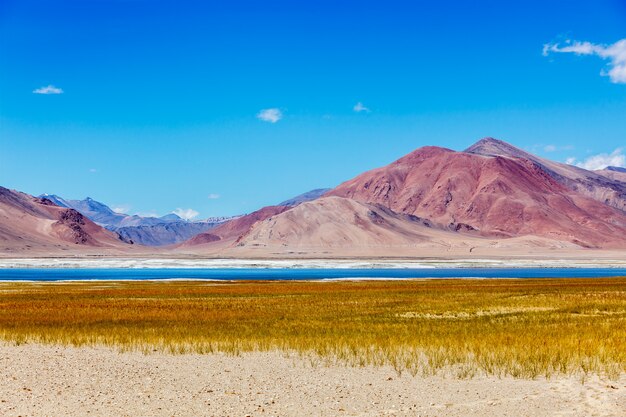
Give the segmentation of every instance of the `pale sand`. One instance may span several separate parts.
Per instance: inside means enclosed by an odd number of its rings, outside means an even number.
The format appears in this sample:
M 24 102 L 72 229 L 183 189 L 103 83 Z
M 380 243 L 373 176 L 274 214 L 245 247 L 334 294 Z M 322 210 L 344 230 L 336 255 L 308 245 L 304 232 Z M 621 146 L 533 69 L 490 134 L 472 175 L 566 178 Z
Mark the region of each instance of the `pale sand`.
M 311 360 L 279 353 L 253 353 L 235 357 L 220 354 L 204 355 L 182 355 L 123 353 L 104 348 L 77 348 L 31 345 L 0 345 L 0 416 L 265 416 L 353 415 L 462 416 L 626 416 L 626 374 L 614 381 L 592 377 L 582 384 L 580 377 L 560 377 L 551 379 L 523 380 L 482 376 L 464 380 L 441 376 L 425 377 L 399 376 L 390 368 L 354 368 L 316 364 Z

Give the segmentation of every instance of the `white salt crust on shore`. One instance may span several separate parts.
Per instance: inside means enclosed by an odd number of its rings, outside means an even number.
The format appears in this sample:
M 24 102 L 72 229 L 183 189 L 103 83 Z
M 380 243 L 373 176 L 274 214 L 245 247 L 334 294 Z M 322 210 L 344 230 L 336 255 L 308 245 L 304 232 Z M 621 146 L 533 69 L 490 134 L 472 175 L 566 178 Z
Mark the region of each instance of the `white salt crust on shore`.
M 96 259 L 80 258 L 0 258 L 0 268 L 135 268 L 139 269 L 150 268 L 319 268 L 323 269 L 344 268 L 460 268 L 474 267 L 487 268 L 523 268 L 527 267 L 550 268 L 575 267 L 580 268 L 626 268 L 626 259 L 599 258 L 571 259 L 486 259 L 420 260 L 391 260 L 369 259 L 347 260 L 314 259 L 298 260 L 289 259 L 285 260 L 227 259 L 193 259 L 155 258 L 100 258 Z

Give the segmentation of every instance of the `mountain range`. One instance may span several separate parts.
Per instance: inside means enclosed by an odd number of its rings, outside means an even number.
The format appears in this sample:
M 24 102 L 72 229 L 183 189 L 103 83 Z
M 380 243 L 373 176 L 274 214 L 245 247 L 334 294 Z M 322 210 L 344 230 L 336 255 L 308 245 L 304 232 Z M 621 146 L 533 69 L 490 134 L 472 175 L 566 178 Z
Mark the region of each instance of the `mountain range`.
M 277 257 L 395 257 L 522 256 L 589 251 L 626 254 L 626 169 L 615 167 L 592 171 L 538 157 L 497 139 L 485 138 L 461 152 L 430 145 L 420 148 L 386 166 L 370 170 L 331 189 L 317 189 L 273 206 L 265 207 L 247 215 L 212 223 L 187 222 L 172 216 L 146 221 L 116 213 L 106 206 L 91 199 L 66 201 L 56 196 L 34 197 L 4 188 L 0 202 L 0 247 L 4 244 L 13 255 L 25 255 L 44 244 L 48 251 L 55 252 L 54 240 L 63 247 L 74 243 L 74 253 L 84 247 L 101 248 L 104 254 L 111 250 L 178 256 Z M 166 235 L 169 247 L 150 248 L 143 245 L 164 245 Z M 184 234 L 174 229 L 186 224 Z M 30 216 L 28 221 L 15 221 Z
M 83 200 L 67 200 L 57 195 L 51 194 L 42 194 L 38 198 L 46 198 L 61 207 L 74 209 L 99 225 L 117 233 L 122 241 L 129 243 L 150 246 L 161 246 L 175 244 L 186 240 L 233 218 L 234 217 L 215 217 L 197 221 L 188 221 L 173 213 L 158 217 L 152 217 L 117 213 L 105 204 L 88 197 Z

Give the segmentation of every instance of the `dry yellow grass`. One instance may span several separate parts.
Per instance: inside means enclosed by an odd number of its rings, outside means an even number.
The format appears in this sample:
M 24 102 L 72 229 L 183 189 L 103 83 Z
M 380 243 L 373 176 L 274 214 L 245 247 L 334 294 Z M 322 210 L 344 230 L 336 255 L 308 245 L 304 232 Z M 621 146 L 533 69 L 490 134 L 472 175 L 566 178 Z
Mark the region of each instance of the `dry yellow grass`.
M 0 283 L 0 338 L 13 343 L 31 342 L 76 345 L 104 345 L 149 352 L 155 350 L 175 353 L 220 351 L 235 354 L 243 351 L 279 349 L 306 355 L 313 361 L 328 360 L 355 366 L 391 364 L 399 372 L 430 374 L 445 368 L 453 370 L 458 377 L 470 377 L 478 372 L 519 377 L 580 373 L 615 377 L 626 371 L 626 278 L 607 279 L 435 280 L 335 282 L 180 282 Z

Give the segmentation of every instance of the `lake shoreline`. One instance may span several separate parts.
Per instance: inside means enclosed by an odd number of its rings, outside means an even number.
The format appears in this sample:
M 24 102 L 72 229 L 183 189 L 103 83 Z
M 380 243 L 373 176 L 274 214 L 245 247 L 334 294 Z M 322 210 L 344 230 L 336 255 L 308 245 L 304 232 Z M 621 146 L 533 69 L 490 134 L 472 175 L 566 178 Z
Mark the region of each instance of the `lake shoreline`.
M 626 267 L 599 268 L 579 267 L 530 267 L 504 268 L 495 266 L 485 267 L 384 268 L 263 268 L 259 267 L 237 268 L 81 268 L 0 268 L 0 282 L 140 282 L 145 281 L 160 282 L 183 281 L 225 282 L 266 282 L 270 281 L 299 282 L 376 281 L 423 280 L 445 280 L 452 279 L 475 280 L 514 279 L 562 279 L 626 277 Z
M 450 259 L 378 259 L 374 258 L 362 259 L 269 259 L 165 258 L 56 258 L 0 258 L 0 269 L 21 268 L 86 268 L 90 269 L 109 268 L 122 268 L 133 269 L 198 268 L 202 269 L 219 268 L 295 269 L 370 269 L 374 268 L 404 269 L 471 268 L 626 268 L 626 258 L 519 258 L 505 259 L 495 258 L 473 259 L 462 258 Z

